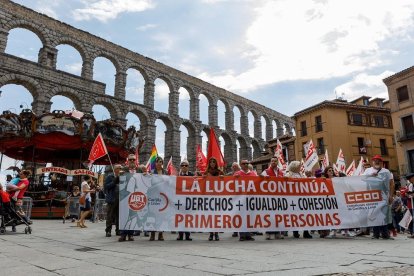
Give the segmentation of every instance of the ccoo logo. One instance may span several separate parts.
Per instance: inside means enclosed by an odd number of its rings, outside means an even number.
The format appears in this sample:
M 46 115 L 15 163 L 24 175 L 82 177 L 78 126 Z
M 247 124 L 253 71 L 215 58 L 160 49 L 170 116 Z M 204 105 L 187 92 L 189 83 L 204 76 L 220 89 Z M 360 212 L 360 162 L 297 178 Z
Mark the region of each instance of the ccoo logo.
M 128 202 L 129 208 L 134 211 L 138 211 L 143 209 L 147 203 L 147 198 L 145 194 L 141 192 L 134 192 L 129 195 Z

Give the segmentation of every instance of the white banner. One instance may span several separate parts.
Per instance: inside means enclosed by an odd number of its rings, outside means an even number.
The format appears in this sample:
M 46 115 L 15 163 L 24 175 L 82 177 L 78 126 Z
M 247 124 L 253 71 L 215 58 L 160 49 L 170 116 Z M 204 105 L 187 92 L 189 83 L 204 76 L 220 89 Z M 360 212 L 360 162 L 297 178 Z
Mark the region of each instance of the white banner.
M 128 174 L 120 177 L 120 229 L 140 230 L 216 232 L 283 231 L 302 230 L 339 229 L 368 227 L 386 224 L 388 209 L 388 180 L 370 176 L 334 178 L 330 179 L 258 177 L 185 177 L 133 174 Z

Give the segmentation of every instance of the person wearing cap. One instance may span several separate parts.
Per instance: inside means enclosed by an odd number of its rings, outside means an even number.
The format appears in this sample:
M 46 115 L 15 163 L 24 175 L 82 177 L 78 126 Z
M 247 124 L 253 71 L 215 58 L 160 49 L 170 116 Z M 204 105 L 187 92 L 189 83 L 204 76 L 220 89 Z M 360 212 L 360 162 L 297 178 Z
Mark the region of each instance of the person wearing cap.
M 407 203 L 407 207 L 410 211 L 411 215 L 413 215 L 414 211 L 413 196 L 414 198 L 414 173 L 410 173 L 405 176 L 405 177 L 408 182 L 407 185 L 408 189 L 407 187 L 406 195 L 408 198 Z M 414 224 L 412 221 L 410 224 L 409 231 L 411 235 L 410 238 L 414 238 Z
M 111 237 L 112 225 L 115 222 L 115 230 L 116 234 L 119 234 L 119 181 L 120 183 L 119 177 L 121 173 L 122 166 L 119 164 L 115 164 L 113 173 L 108 174 L 105 179 L 104 184 L 105 201 L 107 204 L 107 215 L 105 233 L 106 231 L 106 237 Z
M 257 174 L 254 170 L 250 170 L 249 167 L 250 162 L 248 160 L 244 159 L 240 161 L 241 168 L 242 169 L 234 173 L 234 176 L 239 177 L 253 176 L 257 176 Z M 239 241 L 254 241 L 255 239 L 251 236 L 250 232 L 240 232 L 239 235 Z
M 392 203 L 395 185 L 392 173 L 387 169 L 383 167 L 383 158 L 379 155 L 374 155 L 372 158 L 372 167 L 368 168 L 364 171 L 363 175 L 368 176 L 381 177 L 389 180 L 389 187 L 384 191 L 388 197 L 388 209 Z M 373 239 L 379 239 L 380 235 L 384 239 L 394 239 L 390 235 L 388 230 L 387 223 L 383 225 L 373 227 Z
M 194 174 L 190 171 L 189 170 L 189 163 L 187 160 L 183 160 L 180 165 L 179 177 L 180 176 L 194 176 Z M 177 240 L 181 241 L 182 240 L 183 240 L 185 234 L 185 240 L 187 241 L 191 241 L 192 239 L 190 236 L 190 234 L 192 233 L 188 232 L 179 231 L 178 234 Z

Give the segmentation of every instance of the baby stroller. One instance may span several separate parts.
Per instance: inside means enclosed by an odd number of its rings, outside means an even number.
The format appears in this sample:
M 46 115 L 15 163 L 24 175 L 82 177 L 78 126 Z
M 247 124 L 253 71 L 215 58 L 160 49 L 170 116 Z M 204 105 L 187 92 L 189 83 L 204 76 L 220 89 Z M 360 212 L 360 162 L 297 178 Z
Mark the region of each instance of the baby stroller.
M 26 226 L 25 229 L 25 234 L 31 234 L 32 230 L 31 226 L 31 222 L 25 215 L 22 211 L 16 211 L 16 206 L 14 201 L 13 200 L 8 204 L 3 204 L 3 203 L 0 196 L 0 221 L 1 219 L 0 228 L 0 234 L 5 234 L 6 230 L 6 227 L 12 227 L 12 231 L 15 232 L 16 230 L 16 226 L 19 225 L 23 224 Z

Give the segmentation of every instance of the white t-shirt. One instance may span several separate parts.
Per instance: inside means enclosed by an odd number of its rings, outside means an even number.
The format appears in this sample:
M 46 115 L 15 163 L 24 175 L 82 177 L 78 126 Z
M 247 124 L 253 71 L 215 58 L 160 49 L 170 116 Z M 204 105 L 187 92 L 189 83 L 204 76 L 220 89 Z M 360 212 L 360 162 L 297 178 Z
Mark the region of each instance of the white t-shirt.
M 84 181 L 81 184 L 81 191 L 83 196 L 85 194 L 84 190 L 90 190 L 90 186 L 89 186 L 88 182 Z M 86 195 L 85 199 L 91 201 L 91 197 L 90 192 L 87 192 Z
M 378 169 L 377 169 L 373 167 L 369 167 L 371 168 L 367 168 L 364 172 L 363 175 L 369 176 L 379 174 L 379 175 L 384 174 L 388 174 L 388 176 L 390 180 L 393 179 L 393 175 L 389 170 L 385 168 L 381 168 L 378 173 Z

